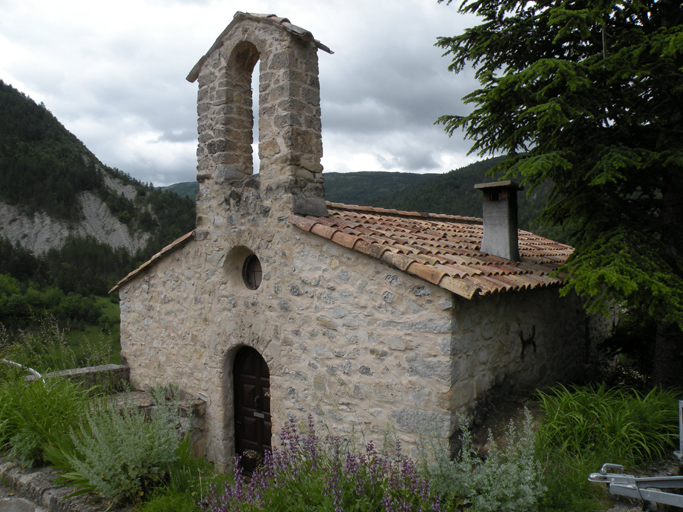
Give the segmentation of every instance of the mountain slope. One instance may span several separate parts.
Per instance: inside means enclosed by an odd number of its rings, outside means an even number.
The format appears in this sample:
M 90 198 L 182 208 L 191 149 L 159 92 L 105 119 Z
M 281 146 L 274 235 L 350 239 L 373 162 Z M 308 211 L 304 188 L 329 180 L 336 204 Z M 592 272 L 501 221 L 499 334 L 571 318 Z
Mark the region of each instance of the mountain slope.
M 167 234 L 190 230 L 194 225 L 194 212 L 192 203 L 171 194 L 161 200 L 152 196 L 159 193 L 122 172 L 104 165 L 42 105 L 38 105 L 28 97 L 0 80 L 0 236 L 38 255 L 62 247 L 69 237 L 89 237 L 114 249 L 124 249 L 131 254 L 156 250 L 169 241 Z M 177 219 L 168 226 L 169 216 L 156 210 L 169 200 L 176 203 Z M 172 229 L 177 222 L 179 229 Z
M 76 197 L 83 218 L 77 223 L 64 221 L 42 212 L 27 214 L 18 207 L 0 201 L 0 235 L 37 255 L 45 254 L 49 249 L 62 247 L 69 236 L 82 237 L 90 236 L 102 243 L 109 245 L 114 249 L 124 248 L 133 254 L 145 247 L 150 237 L 149 233 L 143 231 L 132 234 L 128 227 L 111 214 L 105 202 L 91 192 L 82 192 Z

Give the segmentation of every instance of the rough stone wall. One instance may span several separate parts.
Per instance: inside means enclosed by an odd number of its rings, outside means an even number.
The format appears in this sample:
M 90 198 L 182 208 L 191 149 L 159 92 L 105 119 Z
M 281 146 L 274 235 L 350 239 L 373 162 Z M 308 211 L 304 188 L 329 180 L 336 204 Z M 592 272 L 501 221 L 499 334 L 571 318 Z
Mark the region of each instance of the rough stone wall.
M 175 382 L 191 395 L 206 397 L 207 455 L 216 462 L 226 465 L 234 451 L 232 364 L 238 346 L 254 346 L 268 363 L 271 377 L 271 409 L 275 433 L 291 413 L 302 420 L 309 414 L 339 434 L 361 433 L 381 441 L 386 430 L 391 428 L 405 444 L 415 448 L 418 431 L 428 429 L 447 439 L 454 429 L 448 406 L 451 383 L 451 293 L 388 267 L 381 263 L 303 231 L 256 208 L 256 213 L 223 224 L 224 236 L 190 243 L 121 289 L 122 354 L 131 368 L 131 381 L 136 389 Z M 242 282 L 240 266 L 246 248 L 254 250 L 263 264 L 263 282 L 258 290 L 249 290 Z
M 198 179 L 203 203 L 220 201 L 233 181 L 253 175 L 252 141 L 253 116 L 251 82 L 256 63 L 260 61 L 259 120 L 259 140 L 260 176 L 264 189 L 273 197 L 286 197 L 286 210 L 326 216 L 321 163 L 322 150 L 320 98 L 316 44 L 301 39 L 277 26 L 252 20 L 244 20 L 224 37 L 222 46 L 206 57 L 198 76 Z M 208 228 L 203 204 L 198 202 L 198 228 Z
M 464 408 L 471 411 L 495 394 L 504 395 L 515 390 L 530 389 L 580 379 L 590 371 L 594 346 L 580 301 L 573 296 L 560 298 L 557 288 L 477 297 L 471 301 L 455 297 L 452 345 L 454 381 L 451 398 L 452 411 Z

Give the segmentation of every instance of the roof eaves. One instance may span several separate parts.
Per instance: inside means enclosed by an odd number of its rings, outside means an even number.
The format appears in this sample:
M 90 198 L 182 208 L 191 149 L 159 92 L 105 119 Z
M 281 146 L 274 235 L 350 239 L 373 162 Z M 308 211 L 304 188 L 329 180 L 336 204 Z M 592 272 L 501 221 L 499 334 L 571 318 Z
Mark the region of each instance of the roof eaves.
M 363 253 L 379 260 L 390 266 L 420 278 L 466 299 L 513 291 L 519 291 L 558 286 L 562 283 L 562 278 L 555 277 L 554 273 L 561 262 L 564 255 L 571 247 L 539 238 L 539 255 L 547 256 L 543 262 L 526 253 L 521 262 L 513 262 L 482 252 L 468 243 L 443 241 L 442 237 L 424 236 L 421 232 L 434 221 L 433 215 L 327 202 L 330 217 L 304 217 L 294 214 L 290 216 L 290 222 L 300 228 L 358 252 Z M 481 220 L 439 214 L 449 224 L 478 224 Z M 553 253 L 556 247 L 560 248 L 556 262 L 548 261 L 548 253 Z M 403 224 L 390 221 L 386 218 L 411 218 Z M 458 249 L 459 254 L 447 254 L 449 250 Z M 461 236 L 470 237 L 467 231 Z M 458 233 L 448 235 L 457 237 Z
M 131 272 L 118 282 L 108 293 L 110 294 L 118 290 L 126 283 L 131 280 L 143 271 L 149 268 L 166 256 L 182 247 L 192 239 L 196 231 L 194 230 L 180 237 L 166 246 L 141 265 L 138 268 Z

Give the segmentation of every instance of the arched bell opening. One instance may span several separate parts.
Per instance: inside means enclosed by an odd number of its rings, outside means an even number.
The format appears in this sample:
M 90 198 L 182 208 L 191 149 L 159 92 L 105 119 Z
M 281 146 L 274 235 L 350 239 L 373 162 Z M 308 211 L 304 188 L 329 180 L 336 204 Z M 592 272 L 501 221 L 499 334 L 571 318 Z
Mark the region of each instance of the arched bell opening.
M 258 113 L 254 107 L 258 104 L 258 77 L 255 81 L 257 90 L 252 90 L 254 72 L 260 59 L 260 55 L 255 45 L 247 41 L 243 41 L 236 46 L 230 56 L 227 68 L 227 80 L 230 85 L 225 91 L 227 103 L 227 108 L 223 117 L 223 124 L 226 134 L 226 151 L 232 155 L 225 163 L 234 165 L 244 175 L 252 175 L 254 171 L 254 164 L 253 151 L 255 127 L 258 127 Z

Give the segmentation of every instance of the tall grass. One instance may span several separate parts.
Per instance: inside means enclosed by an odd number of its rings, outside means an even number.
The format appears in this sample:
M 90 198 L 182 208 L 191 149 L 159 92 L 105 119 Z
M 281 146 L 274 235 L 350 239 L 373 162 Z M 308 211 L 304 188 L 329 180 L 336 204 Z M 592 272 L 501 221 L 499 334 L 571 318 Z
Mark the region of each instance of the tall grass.
M 111 360 L 111 354 L 112 344 L 102 336 L 99 342 L 83 337 L 75 342 L 70 336 L 68 330 L 61 327 L 55 318 L 49 316 L 36 319 L 35 323 L 29 328 L 10 331 L 0 324 L 0 357 L 11 360 L 34 369 L 41 373 L 105 364 Z
M 672 392 L 656 388 L 645 394 L 633 389 L 608 388 L 604 385 L 567 388 L 561 385 L 548 392 L 538 394 L 545 414 L 539 434 L 539 440 L 542 446 L 573 454 L 594 454 L 603 458 L 608 462 L 617 462 L 630 467 L 665 456 L 674 448 L 678 435 L 677 396 Z
M 604 385 L 580 386 L 569 387 L 559 386 L 549 391 L 538 393 L 544 415 L 538 435 L 538 448 L 545 461 L 545 483 L 548 489 L 543 502 L 543 511 L 574 511 L 579 512 L 605 510 L 605 503 L 612 503 L 604 487 L 587 481 L 588 474 L 598 470 L 606 462 L 620 463 L 630 468 L 668 456 L 673 448 L 678 436 L 677 397 L 674 393 L 656 388 L 644 394 L 630 388 L 608 388 Z
M 45 458 L 46 451 L 51 445 L 62 442 L 71 427 L 79 423 L 91 404 L 92 393 L 66 379 L 49 379 L 44 382 L 40 380 L 29 382 L 20 377 L 0 383 L 0 449 L 6 450 L 9 456 L 19 459 L 24 465 L 31 466 L 42 463 Z

